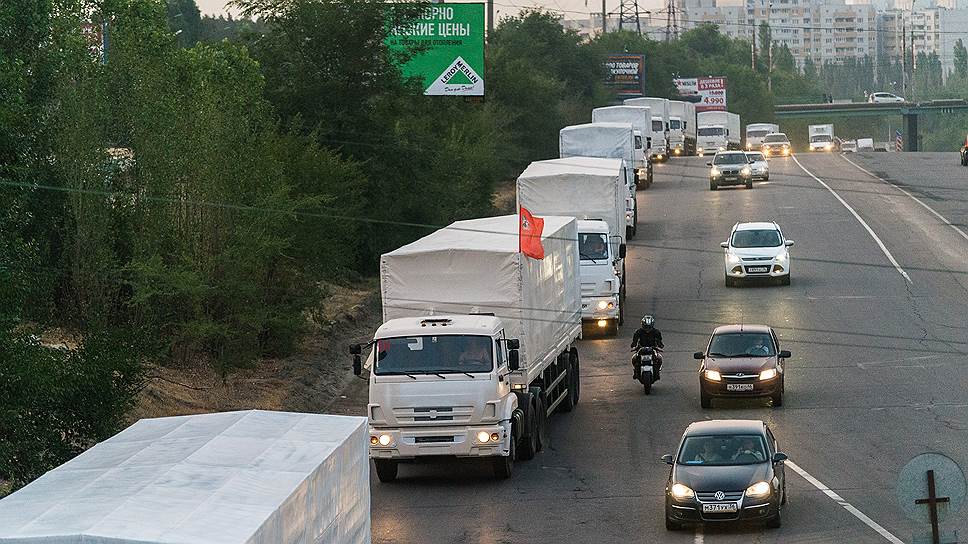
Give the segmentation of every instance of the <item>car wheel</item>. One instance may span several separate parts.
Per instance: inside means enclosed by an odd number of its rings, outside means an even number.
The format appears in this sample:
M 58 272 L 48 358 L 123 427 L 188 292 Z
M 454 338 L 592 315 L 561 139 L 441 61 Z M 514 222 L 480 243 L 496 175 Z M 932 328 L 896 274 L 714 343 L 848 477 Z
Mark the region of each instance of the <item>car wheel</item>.
M 396 460 L 382 459 L 374 459 L 377 475 L 379 480 L 384 483 L 388 483 L 392 482 L 396 479 L 398 472 L 398 464 Z
M 493 460 L 493 468 L 495 477 L 500 480 L 509 479 L 512 473 L 513 469 L 514 458 L 516 454 L 516 448 L 514 438 L 513 440 L 514 433 L 512 427 L 512 439 L 510 442 L 509 455 L 505 457 L 503 456 L 498 457 Z
M 783 485 L 782 490 L 781 505 L 786 505 L 788 501 L 787 490 L 786 491 L 785 479 Z
M 712 191 L 716 191 L 717 189 L 718 188 L 716 183 L 711 181 L 710 184 L 710 190 Z
M 736 287 L 738 284 L 738 280 L 737 278 L 733 278 L 729 276 L 724 274 L 724 282 L 726 287 Z
M 781 386 L 778 392 L 771 395 L 772 405 L 775 408 L 783 406 L 783 392 L 782 381 Z
M 752 180 L 749 180 L 745 182 L 745 188 L 747 189 L 751 189 L 753 188 L 753 184 Z
M 766 526 L 773 529 L 781 527 L 782 523 L 780 510 L 778 509 L 775 515 L 766 521 Z
M 667 516 L 665 519 L 665 526 L 668 531 L 679 531 L 683 528 L 682 524 L 674 521 Z
M 790 274 L 786 274 L 788 275 L 783 276 L 780 281 L 781 285 L 786 286 L 792 285 L 791 284 L 791 278 Z
M 711 404 L 712 400 L 710 396 L 701 391 L 700 396 L 700 400 L 701 408 L 707 409 L 711 408 Z

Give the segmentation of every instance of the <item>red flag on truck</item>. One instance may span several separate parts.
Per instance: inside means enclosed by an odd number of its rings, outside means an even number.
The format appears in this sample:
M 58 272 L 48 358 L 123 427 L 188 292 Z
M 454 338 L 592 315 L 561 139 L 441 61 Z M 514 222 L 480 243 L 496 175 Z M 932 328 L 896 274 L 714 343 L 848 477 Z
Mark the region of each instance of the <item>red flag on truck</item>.
M 520 207 L 519 220 L 519 251 L 529 257 L 540 260 L 544 258 L 545 254 L 541 239 L 544 223 L 543 219 L 532 215 L 530 211 L 523 207 Z

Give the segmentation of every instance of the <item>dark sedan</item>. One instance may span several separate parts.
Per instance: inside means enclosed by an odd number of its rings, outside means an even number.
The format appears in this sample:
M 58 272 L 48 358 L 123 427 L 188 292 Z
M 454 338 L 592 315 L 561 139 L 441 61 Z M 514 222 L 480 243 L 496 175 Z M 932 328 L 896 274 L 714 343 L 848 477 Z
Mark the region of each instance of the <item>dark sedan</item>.
M 707 163 L 710 168 L 710 190 L 715 190 L 724 185 L 743 185 L 747 188 L 752 188 L 752 168 L 749 159 L 743 151 L 724 151 L 716 154 L 712 161 Z
M 702 362 L 699 370 L 701 408 L 710 408 L 713 397 L 770 397 L 774 407 L 782 407 L 784 390 L 784 360 L 791 357 L 791 353 L 780 349 L 778 337 L 772 328 L 764 325 L 744 325 L 720 326 L 714 330 L 705 352 L 695 352 L 694 357 Z
M 764 422 L 755 420 L 713 420 L 693 423 L 686 429 L 675 455 L 666 455 L 661 459 L 672 466 L 665 490 L 665 521 L 667 530 L 680 530 L 684 524 L 738 521 L 761 521 L 773 529 L 781 525 L 781 508 L 786 502 L 786 494 L 784 462 L 788 456 L 780 452 L 773 434 Z

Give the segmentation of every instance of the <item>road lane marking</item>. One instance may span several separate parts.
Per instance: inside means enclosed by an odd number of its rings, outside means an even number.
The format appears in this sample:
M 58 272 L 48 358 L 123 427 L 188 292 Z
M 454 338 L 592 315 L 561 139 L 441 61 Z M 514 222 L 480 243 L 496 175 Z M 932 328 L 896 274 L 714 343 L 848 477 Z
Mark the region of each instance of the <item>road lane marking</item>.
M 968 234 L 956 225 L 952 224 L 949 220 L 936 211 L 921 200 L 903 188 L 894 183 L 884 179 L 859 165 L 845 156 L 846 155 L 840 155 L 847 161 L 858 169 L 872 177 L 881 181 L 893 187 L 913 200 L 939 219 L 944 224 L 956 231 L 963 239 L 968 240 Z
M 698 524 L 696 528 L 694 539 L 694 544 L 704 544 L 704 539 L 703 528 L 702 524 Z
M 879 534 L 893 544 L 904 544 L 904 542 L 848 502 L 835 492 L 790 460 L 786 460 L 785 465 L 791 468 L 812 485 L 836 502 L 842 507 Z
M 826 183 L 804 167 L 796 157 L 792 156 L 793 159 L 800 168 L 824 187 L 847 209 L 872 237 L 882 251 L 895 268 L 907 282 L 913 284 L 913 282 L 909 276 L 900 265 L 885 245 L 868 224 L 845 200 Z

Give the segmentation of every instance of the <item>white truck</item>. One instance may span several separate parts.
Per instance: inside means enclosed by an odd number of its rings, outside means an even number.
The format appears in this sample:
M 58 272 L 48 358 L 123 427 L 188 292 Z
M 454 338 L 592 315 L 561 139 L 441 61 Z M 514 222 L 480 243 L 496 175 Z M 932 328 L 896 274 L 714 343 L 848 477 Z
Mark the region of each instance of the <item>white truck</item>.
M 834 124 L 808 125 L 809 147 L 810 151 L 834 151 Z
M 625 223 L 628 238 L 633 238 L 637 230 L 638 215 L 635 176 L 633 167 L 635 144 L 632 124 L 626 123 L 593 123 L 587 124 L 568 126 L 560 130 L 559 141 L 559 158 L 580 157 L 616 158 L 624 161 L 626 168 L 626 183 L 628 190 L 625 208 L 626 212 Z
M 653 160 L 657 162 L 663 162 L 669 159 L 669 121 L 670 117 L 669 104 L 669 100 L 664 98 L 641 97 L 637 98 L 624 99 L 623 104 L 629 106 L 639 106 L 650 107 L 652 114 L 652 133 L 653 137 L 652 156 Z
M 767 134 L 779 132 L 779 125 L 772 123 L 751 123 L 746 126 L 745 131 L 746 136 L 745 143 L 745 149 L 748 151 L 758 151 L 763 143 L 764 139 Z
M 653 172 L 651 160 L 653 139 L 651 117 L 651 109 L 643 106 L 609 106 L 592 109 L 592 123 L 614 122 L 619 123 L 628 123 L 632 125 L 637 137 L 641 137 L 644 142 L 636 142 L 636 151 L 634 167 L 637 181 L 647 187 L 653 182 Z
M 578 220 L 578 242 L 580 267 L 582 320 L 615 335 L 624 321 L 626 232 L 624 222 L 626 187 L 623 161 L 615 159 L 573 157 L 532 162 L 517 179 L 517 205 L 539 215 L 573 216 Z
M 362 352 L 370 347 L 366 366 L 370 369 L 368 406 L 370 451 L 380 481 L 395 480 L 399 462 L 434 456 L 491 458 L 496 477 L 509 478 L 515 459 L 530 459 L 548 443 L 547 417 L 557 410 L 570 411 L 579 401 L 579 357 L 576 342 L 581 337 L 580 292 L 576 220 L 572 217 L 545 216 L 541 241 L 546 255 L 539 261 L 519 252 L 519 219 L 517 215 L 459 221 L 381 257 L 380 271 L 384 321 L 367 346 L 351 345 L 354 373 L 362 373 Z
M 671 156 L 688 156 L 695 155 L 696 145 L 696 113 L 695 104 L 691 102 L 669 100 L 670 113 L 669 124 L 669 152 Z
M 361 417 L 251 410 L 148 419 L 144 418 L 0 501 L 0 544 L 154 544 L 199 543 L 213 544 L 342 543 L 362 544 L 371 542 L 370 497 L 367 421 Z
M 697 113 L 697 139 L 697 152 L 700 156 L 713 154 L 720 151 L 741 149 L 741 137 L 740 118 L 738 114 L 721 111 L 710 111 Z

